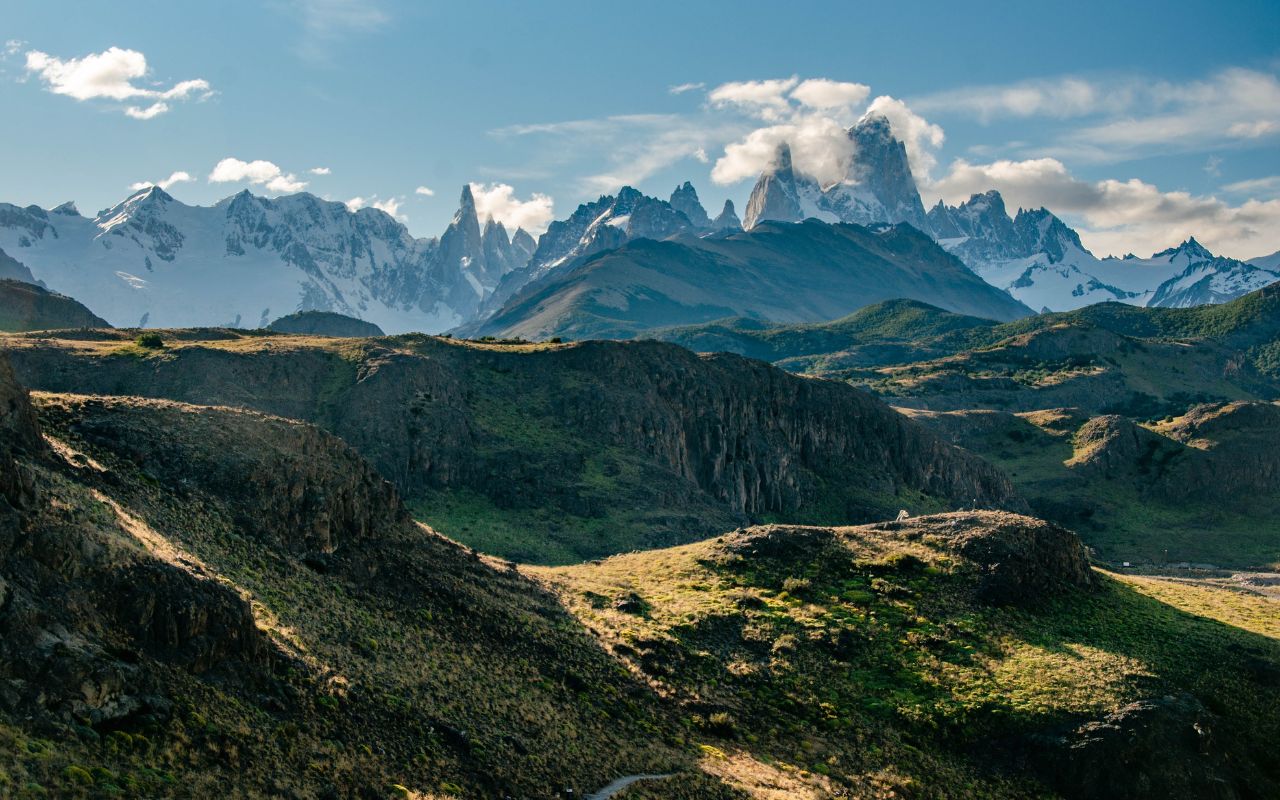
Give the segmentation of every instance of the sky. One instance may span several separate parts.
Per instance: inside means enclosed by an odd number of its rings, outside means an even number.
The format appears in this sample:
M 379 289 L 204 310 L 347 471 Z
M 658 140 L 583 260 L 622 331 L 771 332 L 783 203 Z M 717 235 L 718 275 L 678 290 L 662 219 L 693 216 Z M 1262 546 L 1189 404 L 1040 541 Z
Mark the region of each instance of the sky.
M 534 230 L 625 184 L 664 198 L 683 180 L 692 181 L 712 216 L 730 198 L 742 213 L 753 182 L 781 139 L 791 141 L 805 170 L 838 176 L 843 160 L 840 130 L 871 110 L 886 114 L 907 147 L 924 203 L 961 201 L 973 192 L 1000 188 L 1010 208 L 1047 206 L 1076 227 L 1095 254 L 1149 254 L 1193 235 L 1217 253 L 1245 259 L 1280 250 L 1280 3 L 1265 1 L 1056 3 L 669 2 L 438 3 L 433 0 L 232 0 L 201 4 L 134 0 L 124 3 L 0 0 L 0 201 L 49 207 L 71 200 L 87 215 L 123 200 L 135 187 L 157 182 L 185 203 L 209 204 L 244 188 L 270 196 L 305 190 L 351 206 L 376 206 L 401 219 L 415 236 L 438 235 L 450 221 L 463 186 L 472 183 L 481 214 Z

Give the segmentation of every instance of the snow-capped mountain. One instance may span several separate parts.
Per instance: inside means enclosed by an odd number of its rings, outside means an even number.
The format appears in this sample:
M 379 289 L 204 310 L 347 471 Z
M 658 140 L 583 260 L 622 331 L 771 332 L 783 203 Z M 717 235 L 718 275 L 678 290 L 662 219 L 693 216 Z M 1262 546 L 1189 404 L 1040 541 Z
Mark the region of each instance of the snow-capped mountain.
M 377 208 L 351 209 L 304 193 L 271 199 L 242 192 L 209 207 L 184 205 L 158 187 L 149 187 L 90 219 L 68 203 L 51 210 L 0 204 L 0 247 L 47 287 L 82 299 L 115 326 L 263 326 L 276 317 L 304 309 L 334 311 L 370 321 L 387 331 L 442 331 L 472 317 L 505 273 L 523 264 L 532 249 L 532 237 L 520 230 L 511 240 L 500 224 L 490 222 L 482 232 L 469 187 L 464 189 L 458 214 L 441 238 L 415 239 L 400 222 Z
M 1144 259 L 1133 256 L 1098 258 L 1083 246 L 1077 233 L 1046 209 L 1022 210 L 1010 219 L 999 192 L 988 191 L 952 208 L 940 203 L 929 211 L 929 222 L 939 243 L 966 263 L 975 273 L 1034 309 L 1069 310 L 1098 302 L 1117 301 L 1136 305 L 1178 307 L 1225 302 L 1280 279 L 1280 271 L 1265 269 L 1232 259 L 1217 257 L 1193 239 Z
M 844 179 L 826 187 L 794 168 L 789 146 L 780 146 L 771 169 L 761 176 L 751 193 L 743 222 L 748 230 L 764 220 L 795 222 L 811 217 L 830 222 L 850 222 L 864 225 L 906 222 L 923 231 L 929 231 L 923 206 L 911 172 L 904 144 L 893 136 L 889 121 L 882 115 L 871 115 L 861 120 L 847 131 L 854 144 L 854 155 Z
M 700 202 L 692 183 L 686 182 L 674 190 L 669 201 L 647 196 L 630 186 L 623 186 L 616 195 L 605 195 L 592 202 L 582 204 L 566 219 L 553 222 L 539 239 L 536 249 L 523 268 L 511 271 L 486 301 L 479 315 L 483 318 L 496 311 L 511 297 L 528 285 L 545 280 L 584 257 L 619 247 L 637 238 L 660 240 L 681 233 L 706 234 L 733 226 L 736 221 L 731 202 L 725 205 L 730 217 L 717 217 L 718 224 L 713 224 Z
M 940 202 L 925 214 L 903 145 L 893 134 L 887 118 L 870 115 L 848 130 L 854 145 L 854 156 L 844 180 L 825 186 L 795 169 L 788 146 L 781 145 L 772 167 L 759 177 L 748 203 L 744 224 L 748 230 L 764 220 L 797 221 L 808 218 L 865 225 L 905 222 L 929 234 L 982 278 L 1033 308 L 1063 311 L 1102 301 L 1118 301 L 1137 305 L 1186 306 L 1227 301 L 1280 279 L 1280 254 L 1247 262 L 1214 256 L 1193 239 L 1148 258 L 1097 258 L 1083 246 L 1077 233 L 1047 209 L 1019 210 L 1011 218 L 998 191 L 987 191 L 953 207 Z

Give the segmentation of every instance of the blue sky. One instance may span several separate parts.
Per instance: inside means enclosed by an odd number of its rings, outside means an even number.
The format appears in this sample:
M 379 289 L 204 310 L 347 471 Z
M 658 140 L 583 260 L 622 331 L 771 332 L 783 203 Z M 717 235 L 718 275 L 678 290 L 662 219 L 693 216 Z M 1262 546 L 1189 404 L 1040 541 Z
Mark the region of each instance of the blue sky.
M 464 182 L 483 183 L 482 205 L 498 217 L 535 226 L 625 182 L 664 198 L 681 180 L 692 180 L 713 215 L 726 197 L 744 205 L 762 146 L 781 136 L 810 136 L 814 171 L 822 171 L 824 125 L 850 123 L 875 102 L 908 140 L 926 203 L 996 186 L 1013 205 L 1046 205 L 1081 228 L 1087 244 L 1099 252 L 1151 251 L 1191 232 L 1226 255 L 1249 257 L 1280 249 L 1280 9 L 1276 2 L 960 3 L 563 2 L 492 4 L 329 0 L 273 0 L 214 3 L 53 3 L 7 0 L 0 22 L 0 109 L 0 201 L 49 206 L 73 199 L 86 214 L 120 201 L 135 184 L 187 173 L 168 190 L 187 203 L 209 203 L 245 187 L 267 194 L 304 189 L 336 200 L 383 204 L 419 235 L 435 235 L 449 222 Z

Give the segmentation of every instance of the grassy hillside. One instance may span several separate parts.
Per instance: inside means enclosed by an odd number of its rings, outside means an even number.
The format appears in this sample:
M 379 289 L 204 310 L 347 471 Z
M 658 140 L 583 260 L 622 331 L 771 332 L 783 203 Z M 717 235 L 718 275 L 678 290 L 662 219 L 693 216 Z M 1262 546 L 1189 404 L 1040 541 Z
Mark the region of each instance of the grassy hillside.
M 757 528 L 676 549 L 613 557 L 599 564 L 535 571 L 630 670 L 681 707 L 687 739 L 702 752 L 701 768 L 753 797 L 1029 797 L 1061 794 L 1077 797 L 1196 797 L 1227 786 L 1239 796 L 1262 796 L 1277 790 L 1280 764 L 1270 744 L 1280 721 L 1280 691 L 1272 679 L 1280 662 L 1280 629 L 1272 600 L 1103 572 L 1074 586 L 1062 552 L 1044 556 L 1058 582 L 1024 583 L 1001 603 L 981 591 L 982 546 L 1004 535 L 1054 552 L 1052 531 L 1013 516 L 947 515 L 856 529 Z M 1179 731 L 1211 725 L 1213 740 L 1224 752 L 1190 755 Z M 633 797 L 665 796 L 654 786 Z M 1019 540 L 1029 526 L 1041 536 Z
M 0 496 L 5 523 L 0 540 L 0 677 L 0 797 L 173 797 L 559 797 L 568 788 L 581 797 L 619 774 L 687 769 L 695 759 L 674 741 L 679 731 L 654 698 L 605 655 L 551 597 L 501 563 L 490 562 L 408 520 L 393 490 L 338 440 L 301 424 L 255 414 L 153 401 L 48 395 L 38 398 L 51 449 L 19 451 L 4 473 L 25 478 Z
M 395 489 L 343 442 L 309 425 L 248 411 L 124 397 L 37 395 L 38 418 L 0 359 L 0 795 L 18 797 L 338 797 L 431 799 L 585 796 L 624 775 L 672 775 L 635 784 L 621 797 L 752 798 L 856 796 L 1017 797 L 1202 797 L 1209 788 L 1259 798 L 1280 788 L 1280 765 L 1270 744 L 1280 732 L 1280 630 L 1271 600 L 1218 589 L 1095 573 L 1075 535 L 1042 521 L 1000 512 L 960 513 L 842 529 L 771 526 L 736 531 L 716 539 L 573 567 L 524 567 L 480 556 L 409 520 Z M 1195 422 L 1193 440 L 1219 423 L 1207 416 Z
M 995 411 L 911 412 L 915 419 L 932 426 L 948 438 L 1004 468 L 1036 514 L 1072 528 L 1107 561 L 1161 564 L 1185 562 L 1280 570 L 1280 470 L 1280 406 L 1248 403 L 1204 406 L 1144 427 L 1118 416 L 1093 417 L 1071 408 L 1013 414 Z
M 960 343 L 969 339 L 964 334 L 976 335 L 997 325 L 994 321 L 952 313 L 920 301 L 897 299 L 869 305 L 849 315 L 830 322 L 776 326 L 756 320 L 735 318 L 691 326 L 661 329 L 645 333 L 644 337 L 675 343 L 698 352 L 725 351 L 780 364 L 790 369 L 804 363 L 807 371 L 821 368 L 821 357 L 830 357 L 849 361 L 859 357 L 866 364 L 891 363 L 929 358 L 953 352 Z
M 1069 312 L 1037 315 L 1002 324 L 985 322 L 905 300 L 882 303 L 829 323 L 775 326 L 738 320 L 657 331 L 652 335 L 699 350 L 729 350 L 770 361 L 791 371 L 849 381 L 888 398 L 895 405 L 941 410 L 985 408 L 1027 411 L 1073 405 L 1092 413 L 1116 413 L 1147 420 L 1182 413 L 1197 402 L 1274 399 L 1280 396 L 1280 287 L 1268 287 L 1226 304 L 1183 309 L 1143 308 L 1108 302 Z
M 401 489 L 418 518 L 486 552 L 522 561 L 568 563 L 643 547 L 670 546 L 759 520 L 832 523 L 885 518 L 903 507 L 938 511 L 968 505 L 1021 508 L 1005 477 L 986 463 L 948 445 L 870 396 L 841 383 L 803 379 L 760 363 L 732 356 L 699 357 L 675 346 L 654 342 L 596 342 L 567 345 L 507 345 L 471 343 L 418 335 L 356 340 L 199 330 L 158 332 L 161 347 L 141 348 L 132 332 L 8 339 L 18 373 L 34 387 L 50 391 L 136 395 L 249 408 L 317 423 L 350 443 Z

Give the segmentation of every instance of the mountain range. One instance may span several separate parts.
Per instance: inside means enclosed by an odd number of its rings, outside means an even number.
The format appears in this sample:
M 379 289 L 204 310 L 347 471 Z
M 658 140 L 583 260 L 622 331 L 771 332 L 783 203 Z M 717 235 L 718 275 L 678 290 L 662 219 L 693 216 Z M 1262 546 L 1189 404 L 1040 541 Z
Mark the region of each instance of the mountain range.
M 458 213 L 439 239 L 414 239 L 402 223 L 377 208 L 356 210 L 303 193 L 271 199 L 241 192 L 210 207 L 188 206 L 154 185 L 89 218 L 68 203 L 51 210 L 0 204 L 0 248 L 33 279 L 56 291 L 91 299 L 94 311 L 119 326 L 218 325 L 265 327 L 271 319 L 301 310 L 333 311 L 364 319 L 390 331 L 441 330 L 470 319 L 506 273 L 529 260 L 536 243 L 523 229 L 510 236 L 501 223 L 490 220 L 481 228 L 470 187 L 463 188 Z M 12 264 L 6 274 L 19 272 Z
M 748 229 L 766 220 L 796 222 L 812 217 L 831 222 L 872 223 L 907 223 L 929 234 L 981 277 L 1036 310 L 1065 311 L 1108 300 L 1143 306 L 1182 307 L 1227 301 L 1280 280 L 1280 258 L 1274 255 L 1247 262 L 1216 256 L 1193 239 L 1144 259 L 1133 256 L 1098 258 L 1083 246 L 1077 233 L 1047 209 L 1020 209 L 1011 217 L 998 190 L 977 194 L 956 207 L 940 202 L 925 213 L 903 142 L 896 138 L 886 117 L 870 115 L 848 130 L 855 150 L 844 179 L 826 186 L 795 168 L 788 145 L 780 145 L 772 165 L 755 184 L 743 222 Z
M 843 179 L 825 186 L 796 167 L 785 143 L 756 183 L 740 221 L 731 201 L 712 219 L 687 181 L 663 201 L 628 186 L 583 205 L 537 238 L 479 214 L 469 185 L 462 190 L 457 213 L 439 238 L 414 238 L 400 221 L 376 208 L 353 209 L 303 193 L 270 199 L 242 192 L 208 207 L 184 205 L 157 186 L 144 189 L 90 219 L 68 202 L 51 210 L 0 204 L 0 275 L 89 300 L 92 310 L 116 326 L 157 327 L 184 325 L 265 327 L 271 319 L 300 311 L 328 311 L 365 320 L 390 333 L 409 331 L 595 331 L 596 335 L 627 335 L 650 325 L 697 324 L 720 316 L 768 316 L 777 323 L 817 321 L 811 308 L 791 309 L 793 297 L 823 290 L 805 277 L 856 271 L 843 278 L 877 288 L 861 294 L 836 291 L 819 305 L 834 320 L 869 302 L 901 297 L 936 302 L 949 310 L 1009 320 L 1011 312 L 1068 311 L 1103 300 L 1158 307 L 1184 307 L 1230 300 L 1280 279 L 1280 258 L 1274 255 L 1247 262 L 1216 256 L 1193 238 L 1148 258 L 1098 258 L 1082 245 L 1079 235 L 1048 209 L 1019 209 L 1011 216 L 999 191 L 987 191 L 953 207 L 941 202 L 925 211 L 904 145 L 884 116 L 869 115 L 848 130 L 854 154 Z M 966 299 L 932 297 L 928 281 L 907 286 L 864 272 L 864 262 L 814 250 L 799 236 L 794 251 L 772 253 L 779 263 L 794 267 L 760 282 L 760 263 L 745 271 L 721 263 L 720 276 L 736 288 L 734 300 L 689 300 L 698 292 L 670 286 L 696 280 L 697 263 L 709 251 L 742 250 L 742 231 L 753 232 L 763 223 L 809 221 L 870 227 L 905 224 L 925 234 L 975 274 L 1016 302 L 993 301 L 985 291 Z M 586 279 L 607 308 L 639 299 L 649 310 L 623 317 L 619 326 L 548 323 L 545 312 L 570 300 L 547 300 L 558 292 L 580 297 Z M 659 251 L 667 262 L 659 269 L 650 260 L 643 281 L 611 284 L 633 269 L 601 271 L 619 262 L 592 260 L 603 253 L 648 257 Z M 516 319 L 535 294 L 542 299 L 539 321 Z M 890 255 L 891 272 L 910 273 L 916 268 Z M 843 235 L 807 229 L 816 240 L 840 240 Z M 677 242 L 674 248 L 646 248 L 639 240 Z M 955 274 L 948 268 L 930 278 L 947 284 Z M 675 304 L 665 312 L 652 314 L 654 303 Z M 929 254 L 932 264 L 950 263 L 940 254 Z

